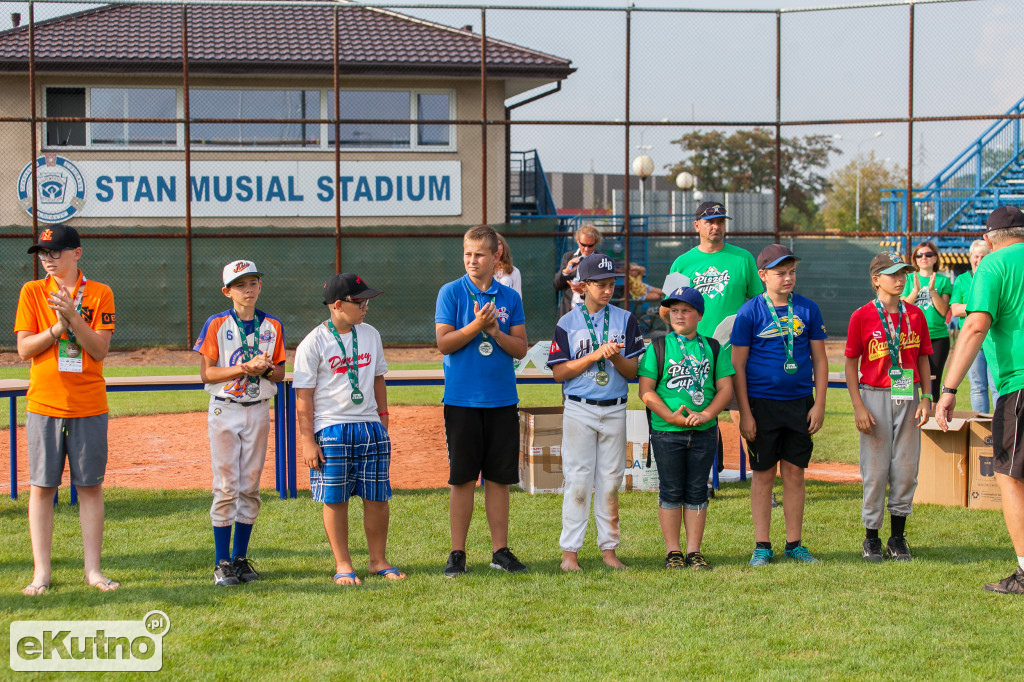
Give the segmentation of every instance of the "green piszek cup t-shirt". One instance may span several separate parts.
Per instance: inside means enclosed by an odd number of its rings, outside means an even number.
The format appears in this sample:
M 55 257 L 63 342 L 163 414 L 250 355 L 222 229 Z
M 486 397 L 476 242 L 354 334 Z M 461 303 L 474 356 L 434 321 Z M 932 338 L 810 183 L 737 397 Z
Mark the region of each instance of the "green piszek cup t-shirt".
M 916 273 L 907 275 L 906 284 L 901 296 L 908 296 L 914 288 L 915 278 L 920 282 L 920 289 L 916 299 L 913 303 L 923 311 L 928 325 L 930 339 L 940 339 L 949 337 L 949 332 L 944 315 L 939 314 L 933 305 L 930 293 L 930 288 L 934 287 L 939 296 L 952 293 L 952 285 L 948 277 L 936 272 L 930 279 Z
M 1024 353 L 1019 352 L 1024 346 L 1024 243 L 1015 243 L 999 249 L 984 257 L 976 270 L 967 303 L 967 312 L 986 312 L 992 316 L 992 323 L 988 335 L 992 338 L 996 359 L 994 372 L 998 393 L 1005 395 L 1024 388 Z
M 730 244 L 724 244 L 722 251 L 707 253 L 695 247 L 679 256 L 672 265 L 669 272 L 679 272 L 689 278 L 692 287 L 701 292 L 705 302 L 705 310 L 696 330 L 703 336 L 714 336 L 717 328 L 725 318 L 735 315 L 745 301 L 761 294 L 764 289 L 753 257 L 748 251 Z M 728 341 L 728 333 L 724 337 Z
M 957 276 L 953 283 L 953 290 L 950 302 L 952 304 L 967 304 L 973 281 L 973 273 L 969 271 Z M 992 334 L 987 334 L 982 345 L 982 350 L 985 356 L 985 360 L 993 376 L 996 376 L 995 364 L 996 362 L 995 349 L 992 340 Z
M 708 406 L 716 395 L 715 380 L 735 375 L 728 349 L 720 350 L 713 371 L 711 365 L 713 352 L 706 338 L 701 345 L 699 333 L 692 340 L 671 333 L 665 337 L 665 364 L 656 391 L 668 408 L 674 412 L 683 404 L 691 411 L 697 411 Z M 705 430 L 717 425 L 717 418 L 695 427 L 685 427 L 671 424 L 652 412 L 652 426 L 655 430 L 668 431 Z M 656 355 L 650 348 L 643 355 L 638 371 L 638 375 L 652 379 L 657 376 Z M 695 406 L 691 397 L 695 382 L 703 392 L 705 398 L 700 407 Z M 679 339 L 683 341 L 683 347 L 692 362 L 683 362 Z M 697 367 L 697 377 L 692 376 L 691 367 L 695 363 Z

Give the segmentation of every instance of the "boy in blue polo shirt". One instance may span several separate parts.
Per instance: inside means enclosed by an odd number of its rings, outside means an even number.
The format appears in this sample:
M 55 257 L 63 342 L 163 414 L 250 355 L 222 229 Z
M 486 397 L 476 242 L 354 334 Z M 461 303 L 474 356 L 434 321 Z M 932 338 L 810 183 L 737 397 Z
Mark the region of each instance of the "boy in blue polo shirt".
M 463 246 L 464 276 L 443 286 L 438 294 L 435 316 L 435 332 L 438 349 L 444 354 L 445 389 L 443 397 L 446 439 L 449 461 L 451 551 L 443 572 L 446 577 L 453 578 L 466 573 L 466 541 L 473 511 L 476 482 L 483 474 L 486 512 L 493 550 L 491 568 L 517 573 L 528 571 L 507 546 L 509 507 L 509 485 L 518 482 L 518 441 L 519 435 L 518 396 L 512 358 L 523 359 L 528 349 L 522 301 L 516 291 L 497 282 L 493 276 L 499 245 L 497 234 L 490 226 L 477 226 L 465 232 Z
M 638 357 L 646 350 L 638 324 L 632 313 L 608 304 L 615 289 L 614 265 L 605 254 L 591 254 L 578 265 L 579 280 L 584 284 L 584 302 L 561 317 L 555 329 L 548 360 L 556 381 L 563 383 L 564 403 L 562 458 L 565 486 L 560 544 L 563 551 L 562 571 L 579 571 L 578 553 L 582 546 L 589 518 L 590 498 L 593 490 L 597 539 L 605 564 L 618 569 L 626 567 L 616 555 L 619 539 L 618 490 L 621 484 L 625 465 L 627 381 L 637 376 Z
M 812 453 L 812 434 L 819 430 L 823 422 L 828 378 L 828 365 L 824 342 L 827 337 L 819 308 L 813 301 L 794 293 L 798 258 L 786 246 L 771 243 L 756 257 L 759 275 L 766 288 L 765 293 L 746 302 L 738 311 L 731 336 L 735 394 L 740 412 L 740 433 L 747 442 L 753 476 L 751 487 L 751 506 L 756 544 L 749 566 L 766 566 L 774 556 L 770 541 L 771 495 L 777 469 L 781 465 L 786 533 L 785 556 L 806 563 L 818 562 L 801 542 L 805 494 L 804 473 Z

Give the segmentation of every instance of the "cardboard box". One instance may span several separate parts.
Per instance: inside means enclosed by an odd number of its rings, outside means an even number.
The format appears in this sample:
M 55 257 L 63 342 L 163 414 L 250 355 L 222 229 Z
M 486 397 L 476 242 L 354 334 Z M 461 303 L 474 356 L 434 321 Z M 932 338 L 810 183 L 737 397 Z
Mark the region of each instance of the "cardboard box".
M 563 407 L 521 407 L 519 411 L 520 419 L 520 453 L 524 453 L 532 448 L 541 447 L 561 447 Z
M 921 453 L 917 487 L 914 499 L 915 505 L 920 503 L 967 507 L 967 487 L 968 479 L 967 462 L 970 421 L 976 414 L 972 412 L 954 412 L 947 432 L 943 432 L 933 417 L 921 427 Z
M 970 428 L 969 442 L 968 507 L 972 509 L 988 509 L 997 510 L 1001 509 L 1001 493 L 996 482 L 993 467 L 994 462 L 992 441 L 991 418 L 986 416 L 979 416 L 971 421 Z
M 649 442 L 626 442 L 626 461 L 623 482 L 620 488 L 620 492 L 629 491 L 645 491 L 656 492 L 660 490 L 658 471 L 653 456 L 651 458 L 651 466 L 647 468 L 647 461 L 649 449 Z
M 520 453 L 519 486 L 525 491 L 531 494 L 550 493 L 562 493 L 564 489 L 564 484 L 560 446 L 547 446 L 545 447 L 533 447 Z

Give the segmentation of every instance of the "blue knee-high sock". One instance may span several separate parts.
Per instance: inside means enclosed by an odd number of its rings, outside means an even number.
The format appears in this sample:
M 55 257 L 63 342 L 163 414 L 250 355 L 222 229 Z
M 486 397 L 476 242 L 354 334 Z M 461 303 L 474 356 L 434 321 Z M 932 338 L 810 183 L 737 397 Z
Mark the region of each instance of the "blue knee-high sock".
M 249 542 L 253 527 L 253 524 L 246 524 L 239 522 L 235 522 L 234 547 L 233 557 L 243 557 L 247 556 Z
M 213 529 L 214 534 L 216 558 L 215 559 L 215 565 L 222 561 L 231 561 L 230 549 L 231 535 L 231 526 L 215 527 Z

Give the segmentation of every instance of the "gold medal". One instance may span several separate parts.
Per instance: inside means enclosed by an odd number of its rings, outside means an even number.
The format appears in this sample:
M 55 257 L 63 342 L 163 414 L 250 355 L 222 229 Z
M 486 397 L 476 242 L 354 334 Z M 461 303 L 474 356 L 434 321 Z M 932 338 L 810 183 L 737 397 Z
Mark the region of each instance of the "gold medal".
M 603 386 L 608 384 L 610 380 L 610 375 L 605 371 L 598 371 L 595 376 L 595 380 L 598 385 Z

